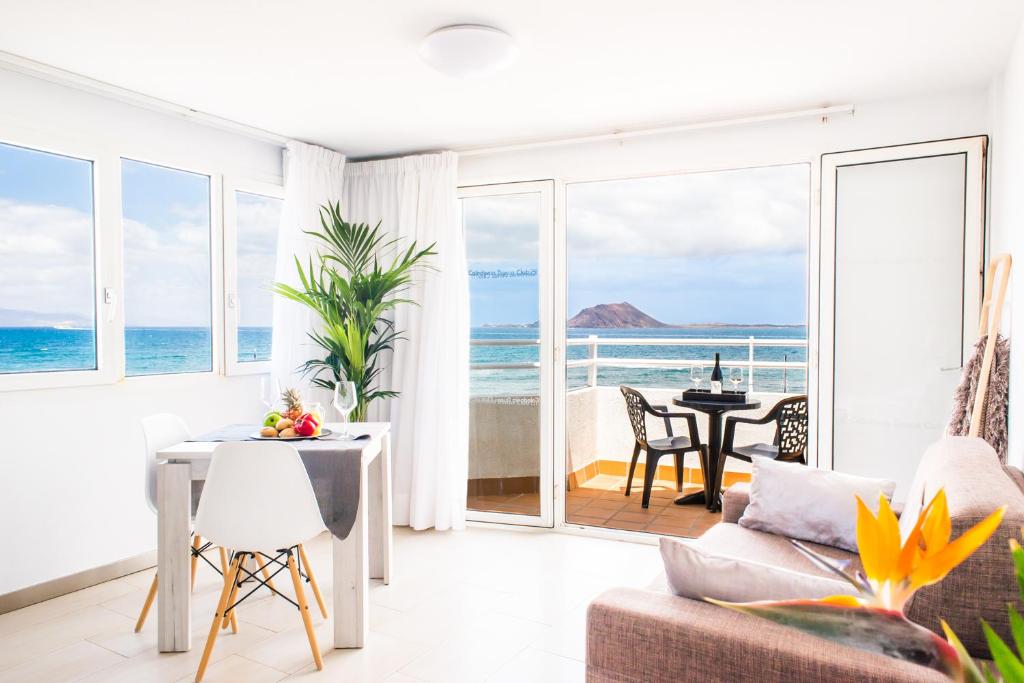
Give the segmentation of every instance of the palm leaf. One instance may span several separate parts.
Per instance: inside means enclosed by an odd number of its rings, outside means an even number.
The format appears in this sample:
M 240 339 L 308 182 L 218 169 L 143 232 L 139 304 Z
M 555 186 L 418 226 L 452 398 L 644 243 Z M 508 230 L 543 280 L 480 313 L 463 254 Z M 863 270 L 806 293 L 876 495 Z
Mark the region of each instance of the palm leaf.
M 434 270 L 428 259 L 436 254 L 435 243 L 421 249 L 415 241 L 399 249 L 400 240 L 387 235 L 379 221 L 373 228 L 365 223 L 350 223 L 343 218 L 340 202 L 329 202 L 320 208 L 320 228 L 303 232 L 318 242 L 321 251 L 304 266 L 296 257 L 295 264 L 300 287 L 275 282 L 270 289 L 274 294 L 307 307 L 320 319 L 319 329 L 307 331 L 309 337 L 324 353 L 323 357 L 308 360 L 297 369 L 316 386 L 332 391 L 337 381 L 347 380 L 355 382 L 359 400 L 352 419 L 359 420 L 363 418 L 370 403 L 378 399 L 394 397 L 399 393 L 377 386 L 382 369 L 379 360 L 380 354 L 394 349 L 397 342 L 404 338 L 387 315 L 398 306 L 416 303 L 411 298 L 397 296 L 413 284 L 415 273 L 422 269 Z

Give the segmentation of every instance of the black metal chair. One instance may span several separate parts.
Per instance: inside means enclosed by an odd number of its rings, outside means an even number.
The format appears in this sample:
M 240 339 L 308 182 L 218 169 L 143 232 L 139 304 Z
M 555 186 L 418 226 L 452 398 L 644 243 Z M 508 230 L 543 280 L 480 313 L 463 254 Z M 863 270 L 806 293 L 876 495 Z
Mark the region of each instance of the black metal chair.
M 807 396 L 801 395 L 787 398 L 780 401 L 764 416 L 760 418 L 727 417 L 725 423 L 722 452 L 723 456 L 727 456 L 750 462 L 755 458 L 763 458 L 807 464 L 806 454 L 808 425 L 808 409 Z M 777 423 L 773 444 L 758 443 L 742 446 L 734 446 L 735 428 L 737 424 L 763 425 L 772 422 Z
M 659 459 L 664 455 L 672 454 L 675 458 L 676 481 L 677 491 L 683 491 L 683 457 L 685 453 L 693 451 L 702 451 L 704 447 L 700 443 L 695 413 L 669 413 L 666 406 L 649 404 L 641 393 L 627 386 L 620 386 L 626 405 L 627 413 L 631 423 L 635 438 L 634 449 L 629 469 L 625 495 L 630 496 L 632 482 L 640 451 L 645 449 L 646 453 L 642 508 L 648 508 Z M 664 419 L 667 438 L 648 440 L 645 420 L 647 414 Z M 670 418 L 683 418 L 687 421 L 690 436 L 674 436 Z

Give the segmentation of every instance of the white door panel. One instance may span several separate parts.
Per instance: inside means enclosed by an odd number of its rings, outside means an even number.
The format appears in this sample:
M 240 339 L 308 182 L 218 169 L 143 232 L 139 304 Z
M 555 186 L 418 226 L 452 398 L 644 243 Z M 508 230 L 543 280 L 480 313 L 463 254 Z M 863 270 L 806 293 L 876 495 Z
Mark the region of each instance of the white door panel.
M 983 188 L 980 138 L 823 156 L 822 191 L 822 305 L 822 348 L 822 400 L 832 406 L 822 411 L 822 448 L 829 448 L 833 469 L 859 475 L 894 479 L 898 482 L 897 499 L 905 494 L 924 448 L 943 434 L 967 341 L 977 324 L 983 219 L 980 206 Z

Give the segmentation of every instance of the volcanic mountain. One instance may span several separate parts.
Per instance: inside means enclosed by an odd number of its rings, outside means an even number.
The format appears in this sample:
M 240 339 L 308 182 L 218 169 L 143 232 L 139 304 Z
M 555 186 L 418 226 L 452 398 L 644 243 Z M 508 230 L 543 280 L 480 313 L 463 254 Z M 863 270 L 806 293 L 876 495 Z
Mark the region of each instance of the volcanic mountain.
M 566 323 L 569 328 L 667 328 L 672 326 L 662 322 L 644 313 L 628 302 L 608 304 L 601 304 L 581 310 Z

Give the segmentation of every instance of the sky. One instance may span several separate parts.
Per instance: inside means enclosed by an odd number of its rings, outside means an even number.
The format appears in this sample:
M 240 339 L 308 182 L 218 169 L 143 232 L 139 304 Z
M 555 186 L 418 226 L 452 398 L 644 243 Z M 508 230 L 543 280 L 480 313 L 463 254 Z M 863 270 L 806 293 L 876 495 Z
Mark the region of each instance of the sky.
M 568 315 L 597 304 L 627 301 L 665 323 L 805 324 L 807 305 L 807 240 L 809 229 L 809 164 L 569 184 L 566 199 L 567 223 Z M 463 199 L 464 219 L 471 273 L 472 324 L 528 323 L 537 320 L 537 277 L 494 277 L 495 270 L 528 272 L 537 267 L 539 206 L 535 194 Z
M 63 322 L 91 327 L 94 309 L 92 162 L 0 144 L 0 263 L 0 306 L 5 324 L 41 324 Z M 130 327 L 167 326 L 211 326 L 210 253 L 210 182 L 207 176 L 130 160 L 122 160 L 122 185 L 126 324 Z M 238 192 L 240 325 L 268 326 L 271 319 L 271 295 L 265 290 L 273 273 L 280 200 Z
M 597 304 L 627 301 L 666 323 L 802 324 L 806 322 L 806 266 L 809 219 L 809 165 L 794 165 L 571 184 L 567 186 L 568 315 Z M 32 324 L 36 320 L 93 324 L 92 164 L 86 161 L 0 144 L 0 310 L 4 324 Z M 208 176 L 127 160 L 122 162 L 125 288 L 124 300 L 127 326 L 210 326 L 210 189 Z M 462 200 L 471 280 L 472 324 L 527 324 L 538 320 L 539 195 L 529 193 Z M 280 200 L 238 192 L 240 325 L 269 326 L 272 298 L 265 288 L 273 271 Z

